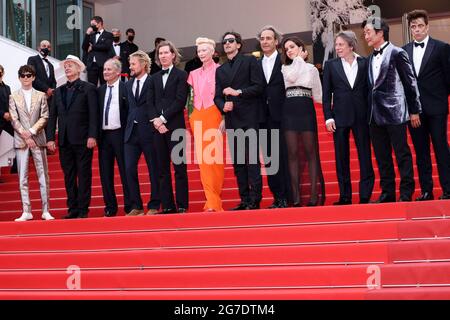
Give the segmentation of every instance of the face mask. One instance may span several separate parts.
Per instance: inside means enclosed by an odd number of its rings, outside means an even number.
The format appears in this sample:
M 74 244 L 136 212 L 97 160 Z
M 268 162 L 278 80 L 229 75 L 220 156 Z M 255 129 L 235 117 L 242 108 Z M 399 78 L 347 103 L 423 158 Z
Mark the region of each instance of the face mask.
M 116 37 L 113 37 L 114 42 L 119 42 L 120 41 L 120 37 L 118 36 L 114 36 Z
M 128 36 L 128 40 L 131 42 L 133 42 L 133 41 L 135 37 L 136 36 Z
M 43 56 L 45 57 L 49 55 L 50 51 L 48 48 L 42 48 L 44 49 L 40 49 L 42 50 L 40 51 Z
M 91 25 L 91 27 L 95 33 L 96 32 L 98 31 L 98 27 L 95 25 Z

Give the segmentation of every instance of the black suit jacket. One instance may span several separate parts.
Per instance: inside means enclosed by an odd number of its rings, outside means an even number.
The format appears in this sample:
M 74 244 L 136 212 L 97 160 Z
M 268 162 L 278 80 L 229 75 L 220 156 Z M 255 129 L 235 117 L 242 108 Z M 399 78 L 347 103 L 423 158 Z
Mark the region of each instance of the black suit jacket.
M 152 141 L 153 133 L 153 125 L 149 122 L 148 111 L 149 103 L 148 98 L 148 94 L 150 82 L 151 77 L 148 75 L 144 83 L 140 83 L 140 90 L 139 99 L 136 101 L 134 93 L 132 90 L 135 79 L 134 77 L 126 83 L 126 87 L 129 107 L 128 110 L 127 123 L 125 131 L 125 135 L 124 139 L 125 143 L 128 142 L 131 136 L 134 126 L 136 126 L 139 133 L 140 138 L 148 141 Z
M 54 70 L 54 66 L 49 62 L 49 71 L 50 75 L 48 78 L 46 71 L 44 63 L 45 63 L 42 59 L 40 55 L 29 57 L 27 64 L 33 66 L 36 72 L 36 76 L 33 82 L 33 88 L 39 91 L 46 93 L 49 88 L 54 89 L 56 88 L 56 82 Z
M 271 118 L 274 121 L 281 122 L 282 110 L 285 99 L 285 85 L 283 75 L 281 71 L 282 64 L 281 61 L 281 56 L 278 52 L 269 82 L 268 84 L 265 78 L 264 73 L 262 66 L 263 61 L 265 57 L 259 60 L 260 67 L 263 73 L 263 80 L 265 85 L 262 100 L 260 111 L 260 122 L 265 122 L 267 118 Z
M 8 122 L 3 118 L 4 114 L 4 113 L 9 112 L 9 98 L 11 94 L 11 92 L 10 87 L 3 83 L 0 83 L 0 131 L 10 122 Z
M 161 68 L 156 62 L 155 56 L 156 54 L 156 50 L 154 50 L 148 53 L 148 54 L 151 60 L 151 66 L 150 75 L 154 75 L 155 74 L 161 70 Z
M 47 141 L 55 141 L 56 123 L 58 123 L 58 137 L 59 145 L 62 146 L 69 144 L 80 145 L 86 145 L 88 138 L 93 138 L 97 139 L 98 135 L 98 122 L 99 112 L 96 87 L 89 83 L 81 80 L 77 80 L 74 85 L 74 92 L 71 101 L 66 105 L 67 88 L 66 84 L 59 87 L 55 90 L 54 96 L 52 102 L 47 130 Z
M 225 101 L 231 101 L 235 104 L 233 111 L 225 113 L 225 118 L 226 128 L 234 129 L 241 128 L 257 128 L 259 121 L 261 102 L 261 96 L 264 90 L 264 84 L 263 73 L 260 66 L 257 61 L 253 56 L 244 56 L 240 54 L 236 56 L 232 68 L 229 61 L 216 70 L 216 89 L 214 101 L 217 107 L 223 112 Z M 223 90 L 228 87 L 230 87 L 236 90 L 242 90 L 242 94 L 238 97 L 224 97 Z
M 378 125 L 397 125 L 405 123 L 409 120 L 409 114 L 417 114 L 421 113 L 421 106 L 417 84 L 413 69 L 406 52 L 402 49 L 391 44 L 384 49 L 383 59 L 380 70 L 379 76 L 375 81 L 373 76 L 372 69 L 373 53 L 370 55 L 368 63 L 369 95 L 369 123 L 375 122 Z
M 325 62 L 323 77 L 323 109 L 325 120 L 334 119 L 337 127 L 350 127 L 356 122 L 363 123 L 367 122 L 368 107 L 367 103 L 368 89 L 367 74 L 368 70 L 367 63 L 367 59 L 362 57 L 357 57 L 358 70 L 356 80 L 352 89 L 345 73 L 341 58 L 332 59 Z
M 403 47 L 408 54 L 409 58 L 412 63 L 415 75 L 416 75 L 420 94 L 420 100 L 422 104 L 422 111 L 427 115 L 437 115 L 448 114 L 448 96 L 450 92 L 450 45 L 430 37 L 426 48 L 418 75 L 413 62 L 413 42 L 410 43 Z
M 136 44 L 125 41 L 120 44 L 121 52 L 120 56 L 120 60 L 122 63 L 122 73 L 125 73 L 130 74 L 129 63 L 129 56 L 133 53 L 139 50 L 137 45 Z
M 113 34 L 105 30 L 104 30 L 100 36 L 97 42 L 95 41 L 96 35 L 95 33 L 89 35 L 85 35 L 84 42 L 83 40 L 82 48 L 86 53 L 86 58 L 85 62 L 88 70 L 90 69 L 93 63 L 95 57 L 98 66 L 103 67 L 104 63 L 109 59 L 115 56 L 113 49 L 112 51 L 113 38 Z M 89 52 L 87 52 L 90 44 L 92 44 L 92 50 Z
M 149 106 L 148 112 L 150 120 L 163 115 L 167 121 L 166 126 L 169 130 L 174 130 L 180 128 L 186 128 L 185 122 L 184 111 L 188 94 L 187 73 L 184 71 L 173 67 L 168 77 L 165 88 L 163 88 L 162 75 L 161 71 L 153 75 L 151 78 L 148 94 Z
M 128 108 L 129 108 L 128 103 L 128 95 L 125 82 L 119 81 L 119 101 L 120 117 L 121 129 L 125 129 L 127 124 Z M 98 123 L 99 129 L 99 140 L 102 138 L 104 114 L 105 99 L 107 99 L 107 89 L 108 84 L 104 84 L 97 89 L 98 100 L 99 112 L 99 119 Z

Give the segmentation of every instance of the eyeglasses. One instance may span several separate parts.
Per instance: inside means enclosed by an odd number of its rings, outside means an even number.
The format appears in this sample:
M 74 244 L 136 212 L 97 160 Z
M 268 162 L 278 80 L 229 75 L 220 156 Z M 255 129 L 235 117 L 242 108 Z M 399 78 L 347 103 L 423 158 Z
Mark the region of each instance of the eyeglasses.
M 228 39 L 223 39 L 222 43 L 224 46 L 227 42 L 231 44 L 235 42 L 237 40 L 234 38 L 226 38 Z
M 26 78 L 24 77 L 29 78 L 33 77 L 33 75 L 29 73 L 27 74 L 22 74 L 21 73 L 20 78 Z

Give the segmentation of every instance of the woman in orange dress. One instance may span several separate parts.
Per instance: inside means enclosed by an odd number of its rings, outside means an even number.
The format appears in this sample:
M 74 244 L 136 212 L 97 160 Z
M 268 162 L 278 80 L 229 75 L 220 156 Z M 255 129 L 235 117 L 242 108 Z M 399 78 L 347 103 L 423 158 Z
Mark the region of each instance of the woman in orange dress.
M 208 212 L 212 212 L 223 211 L 221 196 L 224 178 L 223 138 L 223 134 L 225 126 L 221 113 L 214 103 L 215 87 L 215 73 L 219 65 L 214 62 L 213 57 L 215 50 L 215 41 L 205 38 L 197 38 L 196 43 L 198 56 L 202 62 L 203 66 L 190 72 L 187 82 L 193 88 L 193 104 L 194 108 L 189 120 L 194 135 L 195 151 L 197 161 L 199 165 L 201 180 L 204 190 L 206 198 L 204 210 Z

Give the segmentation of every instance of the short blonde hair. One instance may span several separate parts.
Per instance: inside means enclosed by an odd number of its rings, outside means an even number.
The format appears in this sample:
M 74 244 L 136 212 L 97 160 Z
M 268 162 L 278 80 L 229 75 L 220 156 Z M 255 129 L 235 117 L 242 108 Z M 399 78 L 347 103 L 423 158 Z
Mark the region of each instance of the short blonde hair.
M 129 56 L 129 59 L 133 58 L 137 58 L 140 62 L 141 64 L 145 65 L 145 69 L 147 74 L 151 73 L 150 72 L 151 63 L 151 59 L 148 55 L 148 54 L 141 50 L 138 50 Z
M 167 40 L 159 43 L 156 49 L 155 54 L 155 59 L 157 64 L 160 65 L 161 65 L 159 58 L 159 49 L 162 47 L 168 46 L 170 49 L 171 53 L 173 53 L 175 54 L 175 58 L 173 62 L 173 65 L 177 65 L 181 60 L 182 57 L 180 53 L 173 43 L 171 41 L 167 41 Z
M 196 45 L 197 47 L 203 44 L 207 44 L 207 45 L 211 46 L 211 47 L 214 52 L 216 45 L 216 44 L 214 40 L 204 37 L 200 37 L 196 39 Z

